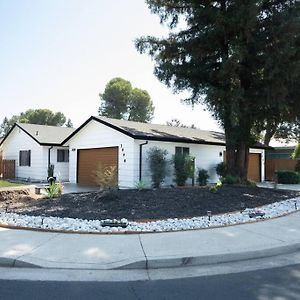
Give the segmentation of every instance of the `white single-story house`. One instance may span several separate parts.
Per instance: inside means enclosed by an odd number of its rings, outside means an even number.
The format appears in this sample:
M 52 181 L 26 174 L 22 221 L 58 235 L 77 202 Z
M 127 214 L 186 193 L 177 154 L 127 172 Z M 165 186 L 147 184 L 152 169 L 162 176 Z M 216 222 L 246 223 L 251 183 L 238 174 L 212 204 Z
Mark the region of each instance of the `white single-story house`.
M 4 160 L 15 160 L 15 177 L 22 180 L 33 181 L 47 181 L 48 167 L 52 163 L 54 166 L 54 176 L 56 176 L 59 181 L 69 181 L 69 147 L 64 147 L 60 144 L 76 129 L 71 128 L 39 125 L 33 124 L 16 123 L 0 143 L 0 147 L 2 148 L 2 156 Z
M 47 177 L 47 171 L 49 164 L 55 164 L 54 174 L 59 181 L 67 181 L 84 185 L 96 185 L 95 174 L 101 172 L 100 166 L 114 166 L 117 173 L 117 185 L 121 188 L 133 188 L 141 179 L 147 187 L 151 185 L 151 176 L 148 164 L 147 153 L 152 146 L 167 150 L 169 160 L 176 153 L 187 153 L 195 158 L 195 167 L 206 169 L 210 175 L 209 182 L 213 183 L 219 181 L 215 169 L 217 164 L 224 160 L 225 144 L 225 138 L 223 133 L 189 128 L 175 127 L 147 123 L 143 123 L 92 116 L 77 129 L 59 127 L 16 123 L 1 143 L 3 150 L 3 159 L 16 160 L 16 178 L 34 181 L 44 181 Z M 265 175 L 265 151 L 263 146 L 259 144 L 255 147 L 250 149 L 250 156 L 248 178 L 257 181 L 264 181 Z M 170 167 L 170 171 L 164 182 L 166 186 L 174 184 L 173 168 Z
M 118 186 L 121 188 L 127 188 L 134 187 L 141 179 L 147 186 L 151 186 L 151 176 L 147 159 L 147 153 L 151 147 L 158 147 L 167 150 L 169 159 L 176 153 L 188 153 L 195 158 L 195 167 L 207 169 L 210 175 L 209 182 L 213 183 L 218 181 L 218 177 L 215 169 L 217 164 L 224 160 L 225 142 L 224 133 L 208 131 L 190 128 L 174 127 L 164 125 L 159 125 L 147 123 L 143 123 L 92 116 L 76 130 L 65 139 L 63 145 L 68 146 L 70 151 L 69 178 L 70 182 L 74 183 L 92 185 L 94 184 L 94 175 L 97 169 L 98 163 L 116 165 L 118 172 Z M 263 146 L 259 145 L 255 148 L 251 148 L 250 153 L 249 170 L 248 177 L 253 180 L 258 181 L 264 181 L 264 173 L 265 151 Z M 174 184 L 174 177 L 171 171 L 169 176 L 165 180 L 164 184 L 169 185 Z

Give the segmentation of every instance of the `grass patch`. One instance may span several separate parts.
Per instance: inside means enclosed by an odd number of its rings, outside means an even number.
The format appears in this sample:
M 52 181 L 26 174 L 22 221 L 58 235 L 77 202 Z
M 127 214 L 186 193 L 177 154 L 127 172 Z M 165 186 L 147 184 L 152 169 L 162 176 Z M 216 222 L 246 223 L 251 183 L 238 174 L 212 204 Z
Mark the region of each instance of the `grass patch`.
M 6 181 L 0 180 L 0 188 L 11 187 L 17 186 L 21 186 L 22 184 L 13 183 Z

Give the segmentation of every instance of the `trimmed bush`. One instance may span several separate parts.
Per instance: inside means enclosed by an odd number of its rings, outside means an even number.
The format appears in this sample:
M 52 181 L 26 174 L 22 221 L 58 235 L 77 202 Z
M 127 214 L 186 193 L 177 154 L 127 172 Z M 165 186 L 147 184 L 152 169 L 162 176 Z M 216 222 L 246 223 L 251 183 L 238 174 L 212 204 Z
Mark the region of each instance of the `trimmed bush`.
M 222 179 L 222 183 L 227 184 L 237 184 L 241 183 L 241 179 L 239 177 L 235 176 L 227 175 L 226 177 Z
M 200 186 L 204 186 L 207 185 L 207 180 L 208 182 L 209 176 L 208 171 L 204 169 L 198 169 L 198 175 L 197 180 Z
M 227 171 L 228 173 L 227 167 L 225 162 L 220 162 L 222 163 L 217 164 L 216 168 L 216 172 L 219 177 L 224 178 L 227 176 Z
M 300 178 L 299 173 L 292 171 L 278 171 L 277 170 L 276 175 L 277 173 L 278 183 L 287 184 L 296 184 L 300 183 Z
M 175 154 L 172 160 L 174 164 L 175 174 L 175 181 L 178 186 L 184 186 L 186 182 L 187 179 L 193 177 L 194 168 L 193 157 L 189 156 L 190 155 L 179 154 Z
M 159 188 L 167 174 L 167 166 L 168 162 L 166 157 L 168 153 L 166 150 L 161 149 L 157 147 L 152 147 L 148 152 L 148 158 L 150 170 L 151 174 L 152 184 L 154 188 Z

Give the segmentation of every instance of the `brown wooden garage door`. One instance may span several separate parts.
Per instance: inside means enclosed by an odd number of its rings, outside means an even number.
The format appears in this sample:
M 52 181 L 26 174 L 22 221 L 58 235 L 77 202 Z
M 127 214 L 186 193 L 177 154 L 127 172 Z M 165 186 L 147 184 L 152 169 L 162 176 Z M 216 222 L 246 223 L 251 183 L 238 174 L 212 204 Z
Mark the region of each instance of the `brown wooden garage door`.
M 113 171 L 116 173 L 111 186 L 114 187 L 118 185 L 118 147 L 108 147 L 110 148 L 86 149 L 82 150 L 78 150 L 78 162 L 77 181 L 79 184 L 86 185 L 96 186 L 100 185 L 98 181 L 106 175 L 104 173 Z
M 261 155 L 259 154 L 254 153 L 250 153 L 249 156 L 248 172 L 247 177 L 248 179 L 256 182 L 260 182 L 261 181 L 260 168 L 261 164 L 260 160 Z

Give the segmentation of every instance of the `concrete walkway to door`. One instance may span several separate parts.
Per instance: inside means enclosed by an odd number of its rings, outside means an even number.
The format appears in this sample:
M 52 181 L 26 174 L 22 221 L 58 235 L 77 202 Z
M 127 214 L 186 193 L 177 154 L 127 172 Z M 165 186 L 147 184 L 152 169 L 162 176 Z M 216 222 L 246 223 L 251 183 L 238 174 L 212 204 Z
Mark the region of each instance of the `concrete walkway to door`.
M 277 184 L 277 189 L 286 190 L 300 191 L 300 184 Z M 274 182 L 259 182 L 261 183 L 257 183 L 258 188 L 259 187 L 268 188 L 274 189 Z

